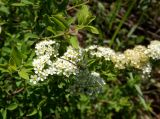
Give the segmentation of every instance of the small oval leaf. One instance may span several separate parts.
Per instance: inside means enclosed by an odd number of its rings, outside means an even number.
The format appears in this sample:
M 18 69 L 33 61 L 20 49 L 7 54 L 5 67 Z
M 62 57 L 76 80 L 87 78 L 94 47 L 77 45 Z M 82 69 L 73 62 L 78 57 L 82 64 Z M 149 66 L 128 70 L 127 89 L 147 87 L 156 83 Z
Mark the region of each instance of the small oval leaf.
M 85 26 L 84 29 L 85 29 L 91 32 L 91 33 L 98 34 L 99 34 L 99 32 L 97 28 L 92 26 Z
M 14 103 L 11 104 L 6 108 L 11 111 L 16 109 L 18 106 L 18 104 Z
M 29 116 L 33 116 L 33 115 L 37 114 L 37 109 L 34 108 L 29 114 L 26 115 Z

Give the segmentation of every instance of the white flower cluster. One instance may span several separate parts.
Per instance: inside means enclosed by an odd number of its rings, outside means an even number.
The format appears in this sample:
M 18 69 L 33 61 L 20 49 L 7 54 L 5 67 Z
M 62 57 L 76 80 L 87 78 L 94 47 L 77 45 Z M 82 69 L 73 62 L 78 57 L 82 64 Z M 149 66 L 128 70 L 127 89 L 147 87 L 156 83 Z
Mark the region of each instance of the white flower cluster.
M 154 60 L 159 60 L 160 58 L 160 41 L 154 40 L 156 41 L 151 41 L 150 45 L 148 45 L 148 50 L 147 50 L 149 57 L 153 59 Z
M 150 73 L 151 71 L 151 66 L 149 60 L 150 59 L 156 60 L 160 60 L 160 41 L 152 41 L 150 45 L 149 44 L 147 48 L 143 46 L 136 46 L 136 47 L 132 49 L 128 49 L 123 53 L 117 52 L 117 53 L 113 50 L 109 48 L 95 45 L 93 45 L 85 49 L 80 48 L 78 49 L 72 48 L 74 47 L 69 46 L 63 56 L 58 57 L 59 53 L 58 52 L 59 44 L 54 41 L 51 40 L 47 41 L 46 40 L 36 44 L 35 50 L 36 49 L 35 53 L 36 51 L 37 58 L 33 60 L 33 65 L 35 73 L 35 75 L 32 75 L 30 81 L 34 83 L 34 85 L 38 81 L 42 81 L 48 77 L 46 76 L 53 75 L 63 75 L 67 77 L 71 75 L 76 75 L 79 73 L 79 69 L 77 65 L 79 62 L 83 60 L 83 53 L 87 52 L 89 53 L 91 57 L 95 56 L 99 58 L 103 58 L 107 61 L 112 61 L 116 68 L 120 69 L 124 69 L 127 67 L 133 67 L 137 69 L 140 69 L 144 75 Z M 92 71 L 91 75 L 97 75 L 98 77 L 98 74 L 94 72 L 94 74 Z
M 41 56 L 45 55 L 49 56 L 53 55 L 55 58 L 58 54 L 58 52 L 59 44 L 54 41 L 50 40 L 48 41 L 44 40 L 46 41 L 42 41 L 36 44 L 35 48 L 36 50 L 35 51 L 37 56 Z
M 113 50 L 109 48 L 104 47 L 95 45 L 93 45 L 87 48 L 86 49 L 87 52 L 90 52 L 90 55 L 93 56 L 100 57 L 98 58 L 104 57 L 106 61 L 107 59 L 108 61 L 112 59 L 110 58 L 115 55 L 115 54 L 114 50 Z
M 64 53 L 64 55 L 57 59 L 57 60 L 54 64 L 53 66 L 57 69 L 57 73 L 58 75 L 62 74 L 66 76 L 67 77 L 68 77 L 72 74 L 76 75 L 76 73 L 78 73 L 77 63 L 80 61 L 82 54 L 82 49 L 74 49 L 74 48 L 70 46 L 66 49 L 68 50 Z
M 35 84 L 39 81 L 43 81 L 45 79 L 50 75 L 63 75 L 67 77 L 68 77 L 73 74 L 75 76 L 78 71 L 77 64 L 80 60 L 83 53 L 82 49 L 74 49 L 73 47 L 69 46 L 63 56 L 62 56 L 58 58 L 56 57 L 60 54 L 58 52 L 59 44 L 54 41 L 50 40 L 48 41 L 43 41 L 37 44 L 36 45 L 35 49 L 36 49 L 35 53 L 36 51 L 37 58 L 33 60 L 33 65 L 35 73 L 35 75 L 31 75 L 30 83 L 31 82 Z
M 126 58 L 126 60 L 125 58 L 127 66 L 130 66 L 135 68 L 140 69 L 145 65 L 148 63 L 149 59 L 146 53 L 145 52 L 147 49 L 143 46 L 136 46 L 135 48 L 126 50 L 124 53 L 124 54 Z
M 150 77 L 150 75 L 152 68 L 150 63 L 147 63 L 146 65 L 142 67 L 142 78 L 149 77 Z
M 116 68 L 121 69 L 125 69 L 126 62 L 126 58 L 124 54 L 120 53 L 118 53 L 116 54 L 112 56 L 111 55 L 111 60 L 114 64 Z
M 147 48 L 143 46 L 141 46 L 139 45 L 132 49 L 128 49 L 122 53 L 118 53 L 120 52 L 115 53 L 112 49 L 100 46 L 94 45 L 87 48 L 86 50 L 91 56 L 95 56 L 99 58 L 104 57 L 106 61 L 112 61 L 114 64 L 116 68 L 120 69 L 124 69 L 128 67 L 133 67 L 137 69 L 140 69 L 144 75 L 147 74 L 149 74 L 151 71 L 151 66 L 149 60 L 150 58 L 154 60 L 160 60 L 160 41 L 156 41 L 158 40 L 154 41 L 151 41 L 150 46 L 149 44 Z
M 50 40 L 48 41 L 46 40 L 41 42 L 37 44 L 36 43 L 35 49 L 36 49 L 35 53 L 36 51 L 37 58 L 33 60 L 33 64 L 32 62 L 34 68 L 35 74 L 36 75 L 31 75 L 30 83 L 31 82 L 35 84 L 38 82 L 36 81 L 42 81 L 51 73 L 47 72 L 46 66 L 47 67 L 51 66 L 52 63 L 51 58 L 52 54 L 55 58 L 58 54 L 58 50 L 59 44 L 54 41 Z

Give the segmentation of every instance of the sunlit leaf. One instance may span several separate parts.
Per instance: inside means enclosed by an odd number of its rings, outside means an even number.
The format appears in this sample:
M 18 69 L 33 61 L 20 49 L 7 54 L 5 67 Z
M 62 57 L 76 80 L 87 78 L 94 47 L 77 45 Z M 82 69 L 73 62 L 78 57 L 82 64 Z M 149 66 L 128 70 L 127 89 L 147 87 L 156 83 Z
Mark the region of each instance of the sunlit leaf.
M 51 17 L 49 18 L 57 25 L 58 25 L 61 30 L 65 30 L 68 26 L 63 16 L 59 14 L 60 15 L 54 15 Z
M 7 110 L 5 109 L 1 109 L 0 111 L 1 111 L 3 119 L 7 119 Z
M 21 7 L 26 5 L 23 3 L 14 3 L 10 5 L 18 7 Z
M 36 108 L 35 108 L 28 114 L 26 115 L 28 116 L 32 116 L 36 114 L 38 113 L 36 112 L 38 112 Z
M 71 38 L 69 40 L 71 45 L 75 48 L 79 48 L 79 44 L 78 40 L 76 36 L 71 36 Z
M 16 109 L 18 106 L 18 104 L 14 103 L 10 104 L 8 107 L 7 105 L 7 109 L 11 111 Z
M 0 8 L 0 12 L 2 12 L 8 14 L 9 14 L 9 8 L 4 6 L 1 6 Z
M 99 32 L 97 28 L 92 26 L 85 26 L 84 28 L 91 32 L 91 33 L 98 34 L 99 34 Z
M 26 69 L 22 68 L 18 73 L 20 77 L 25 79 L 29 79 L 29 76 Z

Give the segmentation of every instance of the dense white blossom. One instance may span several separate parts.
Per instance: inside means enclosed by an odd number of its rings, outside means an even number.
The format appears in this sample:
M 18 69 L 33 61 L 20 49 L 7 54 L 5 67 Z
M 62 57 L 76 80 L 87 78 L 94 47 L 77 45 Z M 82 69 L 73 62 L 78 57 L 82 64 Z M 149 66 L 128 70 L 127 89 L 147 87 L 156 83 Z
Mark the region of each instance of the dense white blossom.
M 77 63 L 81 60 L 83 52 L 81 48 L 77 49 L 72 48 L 74 47 L 69 46 L 63 56 L 57 58 L 58 52 L 58 47 L 59 45 L 54 41 L 42 41 L 36 45 L 36 50 L 37 58 L 33 60 L 33 64 L 32 62 L 34 69 L 35 73 L 36 74 L 31 76 L 31 82 L 36 83 L 39 81 L 43 81 L 45 79 L 50 75 L 63 75 L 67 77 L 68 77 L 73 74 L 74 76 L 78 72 Z M 55 57 L 54 60 L 50 58 Z
M 111 61 L 112 59 L 112 61 L 117 69 L 125 69 L 126 65 L 126 58 L 124 54 L 120 53 L 116 53 L 116 55 L 113 55 Z
M 44 55 L 49 55 L 49 56 L 53 55 L 55 58 L 58 54 L 58 50 L 59 44 L 54 41 L 50 40 L 47 41 L 47 40 L 43 41 L 42 41 L 38 43 L 37 43 L 35 47 L 36 51 L 35 51 L 37 56 Z
M 61 58 L 65 59 L 74 63 L 80 62 L 78 61 L 82 59 L 83 52 L 83 49 L 79 48 L 80 49 L 76 49 L 70 46 L 67 48 L 67 50 Z
M 97 49 L 98 46 L 96 45 L 92 45 L 85 49 L 88 53 L 88 51 L 92 51 L 96 49 Z
M 159 60 L 160 58 L 160 41 L 154 40 L 156 41 L 151 41 L 150 45 L 148 45 L 148 49 L 147 52 L 149 56 L 150 57 L 154 60 Z
M 70 46 L 66 49 L 68 50 L 64 53 L 64 55 L 57 59 L 57 60 L 54 64 L 54 65 L 57 70 L 57 74 L 63 74 L 65 76 L 69 77 L 71 74 L 76 75 L 76 74 L 78 71 L 77 64 L 80 60 L 82 57 L 83 52 L 82 49 L 74 49 L 74 48 Z
M 52 64 L 54 65 L 52 66 L 55 66 L 57 74 L 60 75 L 58 74 L 63 74 L 63 75 L 68 77 L 72 74 L 74 74 L 75 75 L 77 71 L 78 70 L 76 64 L 75 66 L 74 62 L 59 58 L 58 58 L 56 62 Z
M 149 58 L 148 57 L 144 52 L 147 50 L 145 47 L 141 46 L 137 46 L 133 49 L 129 49 L 124 52 L 124 54 L 126 58 L 127 65 L 131 66 L 135 68 L 139 69 L 145 65 L 147 63 L 148 63 Z
M 89 51 L 91 56 L 95 56 L 100 58 L 103 57 L 106 59 L 104 60 L 111 60 L 111 58 L 114 54 L 115 56 L 115 52 L 111 49 L 107 47 L 105 47 L 93 45 L 93 46 L 88 47 L 86 50 L 87 51 Z

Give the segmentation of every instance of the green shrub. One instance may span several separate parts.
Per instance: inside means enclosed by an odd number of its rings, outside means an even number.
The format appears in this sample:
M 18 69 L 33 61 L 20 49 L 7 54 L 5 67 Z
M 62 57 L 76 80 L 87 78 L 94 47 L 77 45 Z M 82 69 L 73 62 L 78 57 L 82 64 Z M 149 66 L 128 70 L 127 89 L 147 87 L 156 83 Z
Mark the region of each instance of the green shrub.
M 0 3 L 0 47 L 0 94 L 0 118 L 7 119 L 17 119 L 21 118 L 28 119 L 32 118 L 45 119 L 53 118 L 58 119 L 64 118 L 65 119 L 79 119 L 83 118 L 96 119 L 129 118 L 133 119 L 138 118 L 140 114 L 151 116 L 150 114 L 152 110 L 150 106 L 150 102 L 145 100 L 144 96 L 141 89 L 143 86 L 142 84 L 149 80 L 151 76 L 151 64 L 156 64 L 160 58 L 159 41 L 152 41 L 150 45 L 147 48 L 142 46 L 135 46 L 135 48 L 127 50 L 122 53 L 116 52 L 109 48 L 103 46 L 86 44 L 86 48 L 81 43 L 86 37 L 81 38 L 83 33 L 93 35 L 94 34 L 98 36 L 99 32 L 92 24 L 92 21 L 96 18 L 91 13 L 88 6 L 84 4 L 89 2 L 62 0 L 61 1 L 55 0 L 23 0 L 19 1 L 7 0 L 2 0 Z

